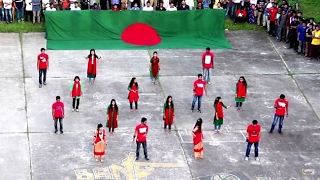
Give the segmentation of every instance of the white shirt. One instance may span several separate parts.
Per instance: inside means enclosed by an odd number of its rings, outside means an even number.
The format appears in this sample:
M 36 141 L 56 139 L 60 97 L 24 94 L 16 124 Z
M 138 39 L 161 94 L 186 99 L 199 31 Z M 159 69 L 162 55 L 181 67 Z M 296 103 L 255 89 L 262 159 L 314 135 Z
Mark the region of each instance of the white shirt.
M 50 7 L 45 9 L 47 10 L 45 11 L 56 11 L 56 8 L 52 8 L 52 10 Z
M 272 3 L 270 3 L 267 5 L 267 9 L 271 8 L 272 7 Z
M 236 3 L 240 3 L 242 1 L 240 0 L 235 0 L 232 2 Z
M 12 9 L 12 5 L 12 0 L 3 0 L 4 9 Z M 11 4 L 7 5 L 4 3 L 11 3 Z
M 47 5 L 44 7 L 49 8 L 50 7 L 50 3 L 49 0 L 42 0 L 42 4 L 44 5 L 45 4 Z
M 143 6 L 143 11 L 153 11 L 154 10 L 152 6 L 147 7 L 149 6 L 145 6 L 144 8 Z
M 28 4 L 32 2 L 32 0 L 27 0 L 25 1 L 26 5 L 26 11 L 32 11 L 32 4 Z
M 214 9 L 224 9 L 221 7 L 214 7 Z
M 79 7 L 75 8 L 74 6 L 73 8 L 70 9 L 73 10 L 81 10 L 81 8 Z
M 177 11 L 177 8 L 176 7 L 170 8 L 172 7 L 168 7 L 167 10 L 168 11 Z
M 250 0 L 250 4 L 258 5 L 257 4 L 257 0 Z
M 94 3 L 96 3 L 96 0 L 90 0 L 89 3 L 91 7 L 92 5 L 93 7 Z

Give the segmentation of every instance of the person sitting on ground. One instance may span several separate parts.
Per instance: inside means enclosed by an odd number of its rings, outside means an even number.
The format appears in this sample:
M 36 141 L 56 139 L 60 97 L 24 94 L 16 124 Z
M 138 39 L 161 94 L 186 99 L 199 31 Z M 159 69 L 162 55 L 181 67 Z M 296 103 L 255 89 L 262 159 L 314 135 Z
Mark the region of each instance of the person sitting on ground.
M 150 3 L 150 1 L 147 1 L 146 6 L 144 6 L 142 10 L 145 11 L 153 11 L 154 10 Z
M 220 2 L 218 2 L 216 7 L 215 5 L 214 8 L 215 9 L 223 9 Z
M 202 4 L 203 3 L 199 2 L 196 8 L 196 10 L 198 10 L 203 9 Z
M 130 10 L 141 10 L 138 6 L 137 2 L 136 4 L 135 2 L 134 5 Z
M 80 10 L 82 9 L 78 6 L 78 2 L 74 2 L 74 6 L 70 9 L 73 10 Z
M 159 6 L 156 7 L 156 11 L 166 11 L 166 8 L 164 7 L 164 3 L 161 1 L 159 5 Z
M 98 7 L 97 3 L 94 3 L 93 8 L 92 6 L 91 10 L 101 10 L 99 6 Z
M 245 22 L 247 17 L 247 13 L 245 9 L 244 10 L 244 6 L 241 6 L 241 8 L 237 10 L 235 17 L 234 25 L 235 24 L 237 24 L 237 22 Z
M 120 7 L 119 9 L 117 4 L 114 4 L 112 8 L 111 7 L 111 11 L 120 11 Z
M 189 6 L 185 4 L 187 3 L 183 0 L 181 3 L 181 4 L 178 8 L 178 10 L 189 10 Z
M 170 3 L 170 5 L 167 9 L 167 11 L 177 11 L 177 9 L 174 5 L 174 3 Z

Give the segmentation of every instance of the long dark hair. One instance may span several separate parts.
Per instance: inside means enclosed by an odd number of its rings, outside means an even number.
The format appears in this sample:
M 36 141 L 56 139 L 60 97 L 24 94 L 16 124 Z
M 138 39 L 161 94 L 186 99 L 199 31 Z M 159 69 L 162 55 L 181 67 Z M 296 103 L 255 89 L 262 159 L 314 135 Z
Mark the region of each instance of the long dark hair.
M 246 87 L 247 85 L 247 83 L 245 78 L 243 77 L 245 76 L 240 76 L 240 77 L 238 81 L 239 84 L 241 77 L 243 80 L 243 85 L 244 83 Z
M 103 126 L 100 122 L 97 126 L 97 130 L 98 132 L 99 128 L 103 127 Z
M 133 81 L 137 78 L 133 77 L 130 82 L 129 84 L 129 88 L 133 88 L 132 87 L 135 82 L 135 85 L 138 89 L 138 83 Z
M 202 119 L 200 118 L 198 119 L 197 120 L 195 124 L 194 128 L 198 127 L 198 132 L 201 133 L 202 131 Z
M 90 58 L 92 56 L 91 53 L 93 50 L 95 58 L 98 58 L 98 55 L 96 55 L 95 49 L 91 49 L 89 55 L 86 57 Z
M 222 98 L 220 97 L 216 97 L 214 103 L 214 107 L 216 107 L 216 105 L 220 102 L 218 101 Z
M 79 76 L 75 76 L 74 80 L 75 82 L 77 78 L 80 82 L 80 77 Z
M 171 97 L 171 107 L 174 108 L 174 104 L 172 98 L 173 97 L 169 95 L 166 100 L 165 107 L 165 108 L 169 108 L 169 100 Z
M 116 111 L 118 111 L 118 107 L 116 103 L 116 100 L 114 99 L 113 98 L 110 102 L 109 108 L 110 107 L 111 109 L 112 105 L 112 102 L 115 102 L 114 108 L 115 106 Z

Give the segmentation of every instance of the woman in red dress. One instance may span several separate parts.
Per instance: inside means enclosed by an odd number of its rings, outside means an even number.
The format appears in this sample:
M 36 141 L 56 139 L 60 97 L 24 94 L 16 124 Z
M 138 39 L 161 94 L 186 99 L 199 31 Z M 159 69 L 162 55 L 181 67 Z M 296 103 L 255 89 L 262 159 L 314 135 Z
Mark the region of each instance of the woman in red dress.
M 163 116 L 164 124 L 164 129 L 166 129 L 168 125 L 169 130 L 170 132 L 171 128 L 172 123 L 173 125 L 174 115 L 174 104 L 172 100 L 172 96 L 168 96 L 166 102 L 164 104 Z
M 202 158 L 203 158 L 203 140 L 202 127 L 201 128 L 202 124 L 202 120 L 203 119 L 199 118 L 196 123 L 192 132 L 193 137 L 194 149 L 194 153 L 195 159 Z
M 93 143 L 94 147 L 94 156 L 97 162 L 100 159 L 101 162 L 103 162 L 103 160 L 105 153 L 105 147 L 107 144 L 106 136 L 106 132 L 101 123 L 99 125 L 98 123 L 97 129 L 94 133 Z
M 151 83 L 154 84 L 155 84 L 157 79 L 159 75 L 160 65 L 160 63 L 156 50 L 153 54 L 153 56 L 150 61 L 149 67 L 150 73 Z
M 97 72 L 97 59 L 101 59 L 101 55 L 99 58 L 98 54 L 97 56 L 94 49 L 92 49 L 91 48 L 90 53 L 87 57 L 84 57 L 88 60 L 87 71 L 87 76 L 89 79 L 89 83 L 92 84 L 96 81 L 95 80 Z
M 115 99 L 112 99 L 109 106 L 108 105 L 107 112 L 107 123 L 106 127 L 110 128 L 109 129 L 109 133 L 113 135 L 114 133 L 114 129 L 118 127 L 118 120 L 119 110 L 117 105 Z
M 129 93 L 128 95 L 128 99 L 130 104 L 130 108 L 132 112 L 133 110 L 132 102 L 133 103 L 134 101 L 135 105 L 135 109 L 137 112 L 138 106 L 138 101 L 139 97 L 138 90 L 139 89 L 138 86 L 137 79 L 134 77 L 133 77 L 130 82 L 127 89 L 128 89 Z

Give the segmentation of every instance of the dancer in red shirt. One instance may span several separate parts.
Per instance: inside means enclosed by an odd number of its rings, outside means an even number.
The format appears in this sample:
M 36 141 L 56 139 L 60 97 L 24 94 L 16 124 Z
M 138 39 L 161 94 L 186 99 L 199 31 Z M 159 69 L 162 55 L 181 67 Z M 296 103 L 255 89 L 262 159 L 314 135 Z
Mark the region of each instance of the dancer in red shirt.
M 281 93 L 280 98 L 276 99 L 274 106 L 276 110 L 275 111 L 274 119 L 270 129 L 269 133 L 272 133 L 279 119 L 279 124 L 278 133 L 281 134 L 282 134 L 282 129 L 284 118 L 284 116 L 288 117 L 288 108 L 289 104 L 288 100 L 285 99 L 285 95 Z
M 174 119 L 174 104 L 172 98 L 172 96 L 168 96 L 166 102 L 164 104 L 163 116 L 164 122 L 164 129 L 166 129 L 168 125 L 169 131 L 171 131 L 171 127 L 173 123 Z
M 150 76 L 152 84 L 156 84 L 156 80 L 157 80 L 159 76 L 160 66 L 160 60 L 159 60 L 157 52 L 155 51 L 153 54 L 153 56 L 150 61 L 149 68 L 150 72 Z
M 59 120 L 60 129 L 61 135 L 63 132 L 63 126 L 64 110 L 64 103 L 60 101 L 60 96 L 56 96 L 56 101 L 57 102 L 53 103 L 52 108 L 52 115 L 54 122 L 54 126 L 55 130 L 54 133 L 57 133 L 58 131 L 57 124 Z
M 128 89 L 129 93 L 128 95 L 128 99 L 130 104 L 130 108 L 132 112 L 133 110 L 132 104 L 134 101 L 135 105 L 135 109 L 137 112 L 138 106 L 138 102 L 139 96 L 138 92 L 139 88 L 138 86 L 137 79 L 134 77 L 133 77 L 130 82 L 127 89 Z
M 41 84 L 46 85 L 46 74 L 49 69 L 49 58 L 48 54 L 45 53 L 45 48 L 41 48 L 41 53 L 38 55 L 37 60 L 37 68 L 39 72 L 39 88 L 43 87 L 41 86 L 43 85 Z M 43 74 L 43 78 L 42 80 L 42 76 Z
M 254 145 L 255 160 L 259 160 L 258 154 L 258 150 L 259 144 L 261 137 L 261 129 L 260 125 L 259 125 L 257 120 L 253 120 L 252 123 L 253 124 L 248 125 L 247 130 L 247 143 L 246 155 L 245 160 L 248 160 L 249 158 L 251 147 L 253 143 Z
M 101 162 L 103 162 L 103 160 L 105 153 L 105 147 L 107 144 L 106 133 L 105 128 L 104 130 L 102 123 L 98 124 L 97 129 L 94 133 L 94 136 L 92 144 L 94 145 L 94 156 L 97 162 L 100 159 Z
M 195 105 L 195 104 L 198 99 L 198 107 L 197 111 L 201 113 L 201 107 L 202 97 L 205 91 L 206 94 L 207 91 L 206 86 L 206 82 L 201 78 L 203 77 L 202 74 L 198 74 L 198 79 L 194 81 L 194 86 L 193 91 L 194 95 L 193 97 L 191 110 L 193 113 Z
M 214 69 L 214 55 L 211 51 L 210 53 L 210 49 L 208 46 L 205 53 L 203 53 L 202 58 L 203 73 L 204 79 L 206 82 L 206 83 L 210 85 L 211 83 L 211 70 Z
M 133 144 L 136 141 L 137 146 L 136 151 L 136 160 L 139 160 L 140 148 L 141 144 L 142 144 L 144 151 L 144 155 L 146 160 L 149 160 L 147 152 L 147 137 L 148 131 L 147 118 L 143 117 L 141 120 L 141 124 L 137 125 L 135 129 L 135 132 L 133 136 Z
M 94 49 L 92 49 L 91 48 L 90 53 L 87 57 L 84 57 L 88 60 L 87 71 L 87 76 L 89 79 L 89 83 L 92 84 L 96 81 L 95 80 L 97 73 L 97 60 L 103 58 L 100 56 L 99 58 L 98 54 L 97 56 Z

